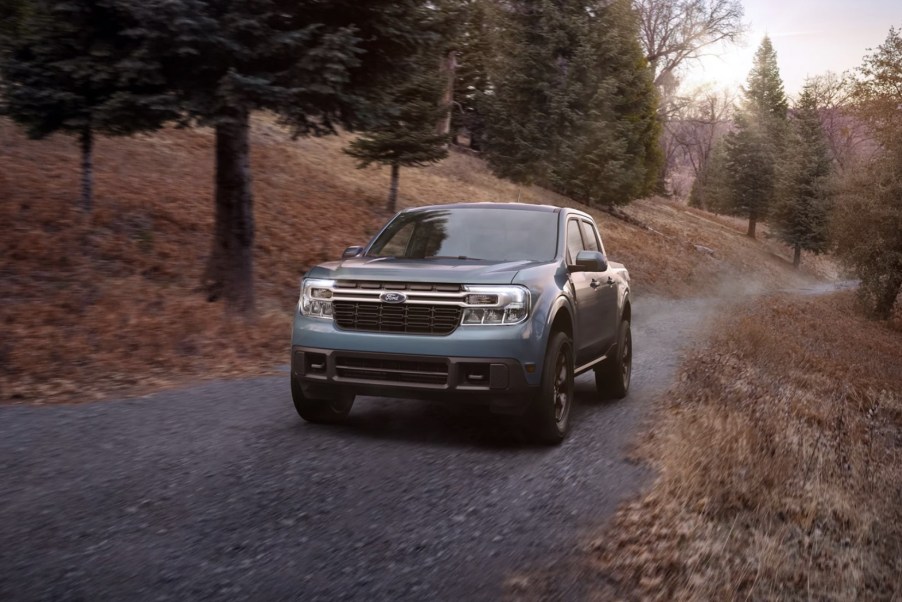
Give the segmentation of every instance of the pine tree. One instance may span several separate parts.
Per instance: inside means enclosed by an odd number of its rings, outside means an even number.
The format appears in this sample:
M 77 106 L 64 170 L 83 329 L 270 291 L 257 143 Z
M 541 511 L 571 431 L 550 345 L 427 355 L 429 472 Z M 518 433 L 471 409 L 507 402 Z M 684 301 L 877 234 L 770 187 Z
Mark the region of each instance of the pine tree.
M 462 18 L 462 26 L 457 41 L 458 68 L 456 73 L 454 102 L 451 113 L 452 119 L 452 132 L 467 131 L 470 148 L 477 151 L 481 150 L 486 125 L 485 108 L 486 99 L 492 88 L 489 76 L 489 65 L 494 55 L 494 46 L 492 42 L 494 12 L 490 0 L 470 0 L 465 3 Z
M 577 23 L 582 22 L 582 32 L 569 74 L 573 76 L 572 93 L 576 100 L 574 105 L 581 113 L 579 120 L 564 138 L 552 170 L 552 183 L 557 190 L 587 204 L 610 206 L 623 204 L 652 192 L 656 186 L 663 159 L 659 143 L 660 123 L 657 118 L 657 96 L 652 77 L 637 37 L 637 26 L 630 2 L 618 0 L 577 16 Z
M 856 270 L 861 280 L 859 292 L 876 318 L 887 319 L 891 317 L 902 289 L 902 112 L 899 108 L 902 104 L 902 30 L 891 28 L 885 42 L 866 56 L 856 74 L 852 98 L 857 115 L 867 124 L 879 146 L 874 156 L 855 169 L 846 169 L 832 219 L 832 229 L 837 255 Z
M 20 29 L 32 7 L 31 3 L 27 0 L 0 0 L 0 36 L 15 36 L 19 33 Z
M 387 102 L 383 109 L 386 115 L 380 122 L 350 144 L 346 152 L 359 160 L 359 167 L 364 168 L 375 162 L 391 167 L 391 179 L 387 210 L 393 214 L 396 210 L 400 168 L 425 166 L 443 159 L 447 156 L 448 135 L 436 132 L 436 123 L 448 113 L 450 107 L 439 104 L 445 87 L 444 75 L 437 69 L 439 56 L 435 53 L 424 53 L 416 70 L 404 77 L 404 81 L 393 87 L 397 90 Z
M 784 131 L 787 118 L 788 102 L 785 95 L 783 83 L 780 75 L 776 52 L 769 37 L 765 35 L 755 55 L 752 69 L 749 73 L 744 91 L 745 103 L 744 110 L 756 120 L 762 124 L 771 136 L 778 138 Z
M 727 164 L 730 174 L 733 202 L 736 208 L 744 212 L 749 218 L 748 237 L 755 238 L 757 221 L 766 216 L 773 202 L 775 191 L 775 166 L 784 149 L 786 133 L 787 103 L 779 70 L 776 53 L 769 38 L 765 36 L 756 53 L 744 92 L 744 102 L 735 119 L 736 130 L 726 137 Z
M 248 314 L 254 309 L 253 264 L 254 223 L 249 160 L 250 112 L 261 108 L 276 112 L 297 136 L 335 134 L 338 124 L 353 129 L 373 122 L 379 115 L 386 82 L 409 70 L 421 46 L 435 43 L 436 4 L 427 0 L 369 0 L 361 2 L 306 0 L 247 0 L 240 2 L 215 2 L 211 0 L 117 0 L 126 3 L 139 25 L 131 33 L 143 42 L 146 53 L 162 60 L 167 86 L 177 95 L 186 121 L 214 127 L 216 140 L 215 221 L 213 244 L 203 282 L 210 299 L 224 298 L 229 309 Z
M 767 139 L 767 132 L 745 114 L 738 114 L 735 119 L 736 129 L 725 137 L 726 167 L 730 189 L 731 212 L 741 212 L 749 217 L 748 237 L 755 238 L 757 221 L 764 216 L 772 200 L 775 189 L 775 159 L 772 146 Z
M 547 182 L 558 146 L 578 116 L 576 110 L 568 106 L 567 69 L 578 35 L 568 18 L 574 3 L 569 1 L 555 2 L 548 0 L 513 0 L 499 10 L 497 45 L 500 54 L 492 65 L 493 94 L 486 102 L 485 156 L 490 167 L 496 175 L 524 183 Z
M 80 204 L 83 210 L 90 211 L 93 203 L 93 151 L 95 134 L 126 135 L 159 127 L 164 121 L 177 116 L 173 99 L 165 93 L 158 64 L 141 53 L 139 46 L 126 32 L 131 25 L 112 3 L 100 0 L 59 1 L 33 0 L 29 2 L 3 3 L 3 12 L 8 20 L 0 33 L 0 111 L 25 127 L 30 137 L 39 139 L 61 131 L 78 137 L 82 155 L 82 188 Z
M 793 265 L 798 269 L 802 250 L 820 253 L 827 249 L 827 226 L 829 206 L 827 188 L 827 181 L 831 171 L 831 163 L 818 111 L 817 100 L 811 85 L 805 85 L 795 108 L 785 158 L 783 162 L 776 207 L 774 213 L 776 227 L 780 238 L 794 249 Z
M 637 40 L 637 27 L 629 2 L 523 0 L 510 4 L 502 22 L 502 52 L 492 74 L 493 88 L 486 131 L 486 155 L 490 166 L 499 175 L 524 182 L 545 184 L 582 202 L 609 206 L 625 203 L 652 190 L 661 159 L 658 143 L 659 125 L 656 119 L 657 98 L 648 67 Z
M 726 148 L 725 142 L 723 139 L 714 144 L 709 156 L 702 166 L 698 175 L 693 183 L 690 195 L 689 205 L 695 207 L 719 214 L 729 214 L 733 209 L 731 194 L 730 183 L 728 178 Z

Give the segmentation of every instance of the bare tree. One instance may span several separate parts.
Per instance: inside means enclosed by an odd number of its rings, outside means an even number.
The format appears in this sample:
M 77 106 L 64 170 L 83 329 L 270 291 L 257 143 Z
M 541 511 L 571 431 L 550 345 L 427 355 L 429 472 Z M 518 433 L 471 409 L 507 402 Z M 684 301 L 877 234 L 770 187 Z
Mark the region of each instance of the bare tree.
M 693 174 L 697 175 L 707 161 L 716 140 L 729 129 L 736 94 L 728 90 L 712 91 L 702 89 L 679 99 L 677 111 L 665 126 L 671 144 L 679 149 L 687 164 L 691 167 Z
M 745 32 L 745 24 L 741 21 L 744 13 L 740 0 L 632 0 L 640 22 L 640 39 L 647 59 L 654 73 L 655 83 L 659 88 L 666 87 L 676 79 L 676 70 L 684 63 L 704 56 L 705 49 L 721 41 L 734 42 Z
M 715 144 L 730 128 L 735 98 L 735 94 L 728 90 L 715 91 L 702 88 L 694 91 L 688 95 L 677 97 L 672 103 L 673 108 L 664 124 L 663 144 L 667 163 L 666 167 L 675 193 L 700 175 L 708 162 Z M 678 179 L 686 180 L 680 187 L 675 184 Z
M 858 159 L 868 157 L 876 151 L 876 145 L 864 122 L 852 109 L 853 79 L 847 74 L 838 75 L 831 72 L 812 77 L 807 80 L 815 97 L 823 129 L 831 157 L 838 170 L 844 171 Z
M 735 42 L 747 30 L 742 18 L 744 13 L 741 0 L 631 0 L 639 21 L 640 42 L 654 77 L 654 82 L 659 94 L 658 116 L 664 127 L 679 113 L 682 107 L 677 95 L 680 83 L 677 70 L 687 62 L 701 58 L 711 46 L 723 42 Z M 659 175 L 659 186 L 666 191 L 668 178 L 672 183 L 676 178 L 668 166 L 675 158 L 676 148 L 667 144 L 667 137 L 663 136 L 663 151 L 666 160 Z

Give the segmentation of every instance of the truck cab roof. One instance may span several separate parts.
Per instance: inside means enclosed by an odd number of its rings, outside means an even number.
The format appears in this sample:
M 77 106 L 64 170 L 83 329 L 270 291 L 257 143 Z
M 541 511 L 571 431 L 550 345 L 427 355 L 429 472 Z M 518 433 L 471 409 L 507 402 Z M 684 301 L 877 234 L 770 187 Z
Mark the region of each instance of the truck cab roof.
M 484 208 L 546 212 L 560 212 L 563 208 L 549 205 L 543 205 L 514 202 L 461 202 L 455 203 L 424 206 L 404 209 L 401 213 L 407 213 L 440 209 L 473 209 Z

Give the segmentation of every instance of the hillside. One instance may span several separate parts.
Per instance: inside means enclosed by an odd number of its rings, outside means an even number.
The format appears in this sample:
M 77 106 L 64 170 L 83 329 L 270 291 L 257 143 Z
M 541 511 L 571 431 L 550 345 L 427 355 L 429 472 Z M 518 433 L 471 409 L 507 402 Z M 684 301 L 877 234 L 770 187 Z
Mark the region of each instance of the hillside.
M 388 185 L 387 169 L 356 170 L 352 159 L 340 152 L 348 137 L 294 140 L 266 114 L 254 118 L 252 157 L 257 227 L 256 265 L 259 317 L 251 323 L 225 321 L 220 304 L 208 304 L 196 288 L 209 246 L 212 221 L 213 148 L 211 130 L 174 130 L 127 139 L 99 139 L 96 151 L 95 212 L 87 219 L 74 208 L 79 176 L 76 144 L 61 136 L 38 142 L 27 140 L 11 123 L 0 120 L 0 220 L 7 226 L 0 242 L 0 319 L 4 333 L 0 346 L 0 401 L 50 403 L 130 394 L 202 377 L 260 374 L 286 361 L 290 315 L 296 301 L 299 278 L 315 262 L 336 257 L 346 245 L 365 242 L 388 217 L 382 208 Z M 648 227 L 643 228 L 595 211 L 610 258 L 628 264 L 637 294 L 682 297 L 786 286 L 799 278 L 787 264 L 788 251 L 775 243 L 746 240 L 741 222 L 711 216 L 659 198 L 635 202 L 625 211 Z M 511 201 L 571 205 L 572 201 L 538 187 L 520 187 L 492 176 L 478 158 L 453 152 L 446 162 L 419 170 L 402 170 L 400 206 L 461 201 Z M 830 263 L 805 257 L 805 278 L 832 276 Z

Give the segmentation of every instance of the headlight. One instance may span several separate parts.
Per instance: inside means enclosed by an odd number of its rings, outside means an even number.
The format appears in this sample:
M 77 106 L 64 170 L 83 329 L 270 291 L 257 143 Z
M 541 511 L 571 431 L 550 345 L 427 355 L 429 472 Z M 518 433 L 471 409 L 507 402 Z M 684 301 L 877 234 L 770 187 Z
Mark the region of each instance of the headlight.
M 465 288 L 469 294 L 464 298 L 468 306 L 463 310 L 462 325 L 507 325 L 521 323 L 528 317 L 530 301 L 530 295 L 527 289 L 517 286 L 469 286 Z
M 335 284 L 333 280 L 311 279 L 304 279 L 302 283 L 301 292 L 301 296 L 299 302 L 299 310 L 301 314 L 310 317 L 326 319 L 332 319 L 333 315 L 332 304 L 331 298 L 333 294 L 331 289 Z

